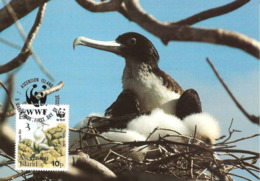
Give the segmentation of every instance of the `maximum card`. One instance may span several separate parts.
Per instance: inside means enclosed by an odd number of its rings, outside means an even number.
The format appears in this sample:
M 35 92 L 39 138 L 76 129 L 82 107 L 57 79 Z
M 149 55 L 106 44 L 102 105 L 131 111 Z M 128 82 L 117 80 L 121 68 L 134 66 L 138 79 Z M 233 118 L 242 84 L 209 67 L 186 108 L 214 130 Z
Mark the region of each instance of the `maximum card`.
M 44 105 L 38 106 L 27 104 L 21 104 L 17 105 L 16 122 L 16 157 L 15 161 L 16 169 L 19 170 L 58 171 L 64 171 L 68 170 L 68 138 L 69 116 L 69 105 Z

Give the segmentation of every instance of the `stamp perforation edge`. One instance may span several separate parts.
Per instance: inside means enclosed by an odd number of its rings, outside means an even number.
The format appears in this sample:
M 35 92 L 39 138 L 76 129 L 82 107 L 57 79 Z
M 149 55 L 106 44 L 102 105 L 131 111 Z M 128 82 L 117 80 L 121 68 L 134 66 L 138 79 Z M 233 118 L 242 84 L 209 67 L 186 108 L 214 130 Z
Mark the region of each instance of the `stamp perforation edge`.
M 57 105 L 53 104 L 48 104 L 43 106 L 47 107 L 46 106 L 53 108 L 54 107 L 64 107 L 68 108 L 66 110 L 67 114 L 65 116 L 66 131 L 65 134 L 65 154 L 64 152 L 65 160 L 65 164 L 63 168 L 54 168 L 56 167 L 50 168 L 33 167 L 26 167 L 26 168 L 18 166 L 18 155 L 19 157 L 18 151 L 19 137 L 18 130 L 21 123 L 18 123 L 18 121 L 22 121 L 19 118 L 20 115 L 18 110 L 16 110 L 16 119 L 15 124 L 16 132 L 15 151 L 15 168 L 16 170 L 25 171 L 66 171 L 68 170 L 69 154 L 69 149 L 68 151 L 69 145 L 69 105 L 65 104 L 61 104 Z M 34 105 L 26 104 L 20 104 L 20 106 L 24 107 L 31 107 Z M 36 124 L 38 122 L 31 122 L 32 124 Z M 38 108 L 33 107 L 36 109 Z M 57 122 L 56 126 L 58 124 Z M 46 128 L 45 131 L 47 130 Z

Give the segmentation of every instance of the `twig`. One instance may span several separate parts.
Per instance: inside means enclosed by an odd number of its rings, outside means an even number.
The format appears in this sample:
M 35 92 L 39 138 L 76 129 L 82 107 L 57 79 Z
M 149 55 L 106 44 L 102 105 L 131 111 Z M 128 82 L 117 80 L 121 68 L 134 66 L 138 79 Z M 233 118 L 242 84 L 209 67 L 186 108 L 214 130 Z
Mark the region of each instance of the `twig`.
M 8 92 L 7 90 L 8 93 L 6 97 L 4 105 L 3 114 L 0 118 L 0 125 L 1 127 L 4 122 L 6 117 L 7 110 L 8 111 L 10 99 L 12 97 L 13 89 L 13 76 L 15 75 L 11 74 L 8 77 L 7 81 L 8 85 L 8 90 L 7 88 Z
M 249 2 L 251 0 L 236 0 L 228 4 L 215 8 L 204 11 L 187 18 L 176 22 L 171 23 L 173 24 L 186 25 L 192 25 L 201 21 L 211 18 L 226 14 L 231 12 L 239 8 Z
M 5 162 L 1 162 L 0 165 L 0 167 L 5 166 L 11 164 L 15 163 L 13 162 L 15 161 L 9 160 Z
M 81 157 L 77 155 L 70 156 L 71 160 L 70 158 L 71 161 L 70 161 L 73 166 L 79 167 L 86 172 L 90 174 L 97 174 L 97 173 L 106 178 L 116 178 L 117 176 L 108 168 L 104 165 L 97 161 L 93 159 L 85 157 Z
M 219 143 L 215 144 L 216 145 L 222 145 L 226 143 L 232 136 L 233 133 L 236 132 L 242 132 L 239 130 L 232 129 L 231 131 L 232 123 L 233 125 L 233 120 L 232 118 L 230 125 L 228 129 L 229 132 L 229 136 L 223 141 Z
M 85 134 L 90 136 L 99 137 L 105 140 L 114 144 L 122 144 L 122 142 L 117 142 L 106 137 L 102 135 L 97 133 L 89 132 L 84 131 L 73 128 L 69 128 L 70 131 L 81 133 L 85 133 Z
M 7 40 L 1 37 L 0 36 L 0 41 L 5 44 L 16 49 L 20 50 L 22 47 L 18 45 L 13 43 L 13 42 Z
M 6 113 L 5 111 L 5 117 L 10 117 L 15 115 L 16 113 L 16 109 L 15 108 L 10 110 L 9 109 Z M 0 117 L 3 117 L 4 113 L 3 111 L 0 111 Z
M 6 92 L 7 95 L 9 99 L 9 101 L 12 107 L 15 108 L 15 107 L 10 94 L 8 90 L 5 86 L 1 80 L 0 79 L 0 84 Z
M 253 181 L 252 180 L 240 175 L 232 173 L 227 173 L 227 174 L 241 178 L 249 181 Z
M 91 0 L 76 0 L 82 7 L 90 11 L 95 12 L 104 12 L 117 11 L 129 20 L 136 23 L 147 31 L 160 38 L 165 45 L 170 41 L 186 41 L 203 42 L 224 45 L 240 49 L 259 59 L 260 59 L 260 42 L 257 41 L 245 35 L 221 29 L 205 29 L 192 27 L 188 26 L 184 26 L 177 23 L 161 22 L 156 19 L 143 10 L 138 0 L 125 0 L 121 1 L 117 0 L 112 0 L 105 3 L 105 2 L 96 3 L 95 1 Z M 219 13 L 219 15 L 229 12 L 241 6 L 246 3 L 245 0 L 239 0 L 239 2 L 233 2 L 226 10 L 226 7 L 215 10 L 211 10 L 208 14 L 202 11 L 203 18 L 207 19 L 213 17 Z M 190 17 L 194 24 L 195 22 L 194 17 Z M 185 20 L 186 22 L 191 20 Z M 196 15 L 195 18 L 198 16 L 200 15 Z
M 11 156 L 6 153 L 2 150 L 0 148 L 0 155 L 4 157 L 13 161 L 15 160 L 14 157 Z
M 38 1 L 32 0 L 13 0 L 9 2 L 9 6 L 12 7 L 13 11 L 16 15 L 17 19 L 21 19 L 22 18 L 35 9 L 40 6 L 44 3 L 48 2 L 50 0 L 36 0 Z M 7 6 L 6 6 L 1 9 L 0 10 L 0 32 L 1 32 L 12 25 L 15 22 L 12 16 L 12 14 L 10 14 L 7 8 Z
M 224 143 L 228 144 L 238 142 L 244 140 L 245 140 L 256 137 L 260 136 L 260 134 L 255 134 L 247 137 L 245 137 L 231 141 L 227 142 Z
M 118 11 L 121 5 L 122 1 L 118 0 L 113 0 L 101 2 L 97 2 L 90 0 L 76 0 L 77 3 L 88 10 L 92 12 L 105 12 L 114 11 Z
M 44 14 L 46 7 L 46 3 L 42 4 L 39 9 L 34 23 L 26 39 L 24 38 L 26 37 L 22 27 L 18 20 L 17 16 L 16 16 L 15 12 L 10 4 L 6 4 L 6 8 L 7 10 L 11 15 L 13 19 L 16 23 L 18 30 L 20 34 L 25 41 L 24 45 L 21 51 L 16 58 L 15 58 L 9 62 L 1 66 L 0 67 L 0 74 L 8 72 L 18 67 L 26 61 L 32 53 L 34 59 L 39 66 L 42 71 L 52 80 L 54 80 L 54 79 L 44 66 L 39 58 L 34 51 L 32 47 L 32 43 L 35 37 L 38 32 L 43 19 Z M 22 54 L 23 56 L 20 55 Z
M 259 59 L 260 59 L 260 54 L 259 56 L 260 48 L 260 43 L 257 41 L 251 38 L 241 34 L 221 29 L 205 29 L 186 26 L 176 25 L 172 25 L 166 22 L 161 22 L 157 20 L 153 17 L 144 11 L 139 3 L 139 0 L 124 0 L 128 13 L 131 18 L 131 20 L 135 22 L 143 28 L 154 35 L 160 38 L 163 42 L 165 44 L 172 40 L 179 41 L 189 41 L 204 42 L 223 45 L 229 46 L 234 48 L 238 48 L 246 52 Z
M 45 89 L 37 93 L 36 98 L 39 99 L 46 96 L 47 95 L 49 95 L 53 93 L 54 92 L 58 91 L 64 86 L 64 82 L 62 81 L 57 84 L 57 85 L 47 89 Z
M 1 181 L 7 181 L 12 180 L 16 178 L 20 177 L 30 172 L 26 171 L 25 172 L 21 172 L 17 174 L 10 176 L 9 177 L 1 178 Z
M 229 89 L 228 87 L 223 80 L 217 71 L 212 63 L 208 57 L 207 59 L 206 59 L 212 69 L 217 77 L 221 83 L 232 99 L 236 105 L 245 116 L 253 123 L 260 125 L 259 119 L 260 118 L 253 115 L 250 115 L 242 106 L 237 100 Z
M 219 152 L 227 152 L 238 153 L 242 153 L 254 155 L 258 158 L 260 158 L 260 153 L 247 150 L 232 149 L 221 149 L 215 148 L 214 151 Z

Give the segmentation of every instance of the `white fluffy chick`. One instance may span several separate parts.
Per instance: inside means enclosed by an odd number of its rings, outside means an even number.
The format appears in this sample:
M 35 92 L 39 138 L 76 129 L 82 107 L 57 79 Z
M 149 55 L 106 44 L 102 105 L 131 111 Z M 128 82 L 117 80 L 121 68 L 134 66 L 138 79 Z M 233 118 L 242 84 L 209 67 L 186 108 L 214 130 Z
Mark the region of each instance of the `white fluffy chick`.
M 195 114 L 190 115 L 186 117 L 185 117 L 183 121 L 185 125 L 189 130 L 189 134 L 186 136 L 193 136 L 195 133 L 195 128 L 196 130 L 196 135 L 195 135 L 197 139 L 201 140 L 205 143 L 209 145 L 215 144 L 215 140 L 220 137 L 220 129 L 218 121 L 216 120 L 210 115 L 206 113 L 197 113 Z
M 189 134 L 189 130 L 185 127 L 184 123 L 180 119 L 175 116 L 168 114 L 167 114 L 161 109 L 156 109 L 152 111 L 150 115 L 144 115 L 134 119 L 128 123 L 127 128 L 127 129 L 138 132 L 139 133 L 143 135 L 151 141 L 157 140 L 160 138 L 158 137 L 163 137 L 167 135 L 171 135 L 172 136 L 166 138 L 166 139 L 174 141 L 181 141 L 182 143 L 182 138 L 175 136 L 180 134 L 185 135 Z M 169 129 L 169 131 L 167 130 L 157 130 L 149 137 L 149 135 L 153 132 L 155 128 L 164 129 Z
M 144 141 L 147 139 L 144 136 L 135 131 L 125 129 L 123 130 L 121 131 L 123 132 L 115 132 L 111 131 L 102 133 L 101 135 L 112 140 L 119 142 L 125 142 L 140 141 Z M 106 143 L 109 142 L 101 138 L 99 139 L 101 143 Z
M 146 140 L 145 136 L 133 130 L 132 130 L 122 129 L 124 130 L 116 131 L 110 131 L 102 133 L 101 132 L 101 136 L 103 136 L 107 138 L 116 142 L 125 142 L 140 141 L 144 141 Z M 70 132 L 70 145 L 74 144 L 76 140 L 80 139 L 79 138 L 79 134 L 76 132 Z M 88 123 L 88 118 L 86 118 L 82 120 L 73 128 L 79 129 L 86 126 Z M 108 143 L 110 142 L 100 137 L 98 137 L 98 139 L 101 145 L 102 144 Z M 87 141 L 89 145 L 96 145 L 95 140 L 91 138 L 87 140 Z M 91 116 L 98 115 L 93 113 L 93 114 L 88 115 Z M 78 144 L 74 145 L 76 146 L 80 145 Z M 99 113 L 98 116 L 101 116 Z

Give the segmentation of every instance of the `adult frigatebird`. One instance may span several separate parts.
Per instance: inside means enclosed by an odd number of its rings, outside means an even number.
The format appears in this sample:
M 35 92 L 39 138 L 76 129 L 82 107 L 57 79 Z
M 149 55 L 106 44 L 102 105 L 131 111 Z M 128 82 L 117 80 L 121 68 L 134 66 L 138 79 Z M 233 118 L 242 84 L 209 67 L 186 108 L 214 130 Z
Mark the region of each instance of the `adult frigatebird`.
M 120 116 L 131 113 L 135 113 L 151 111 L 155 108 L 161 108 L 167 113 L 176 115 L 181 119 L 193 112 L 194 113 L 201 112 L 201 106 L 199 98 L 195 90 L 188 90 L 184 92 L 177 82 L 166 73 L 160 69 L 158 65 L 159 59 L 159 55 L 152 42 L 142 35 L 134 32 L 130 32 L 118 36 L 115 41 L 106 42 L 98 41 L 83 37 L 79 37 L 74 40 L 73 46 L 82 45 L 114 53 L 125 58 L 125 66 L 122 78 L 123 90 L 116 100 L 106 111 L 106 115 L 115 116 Z

